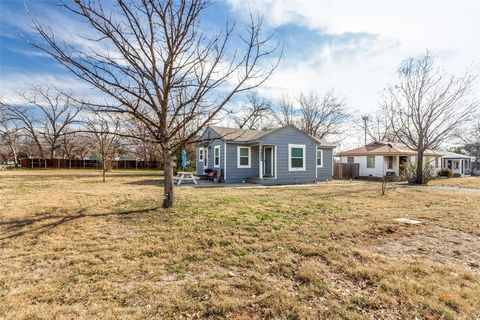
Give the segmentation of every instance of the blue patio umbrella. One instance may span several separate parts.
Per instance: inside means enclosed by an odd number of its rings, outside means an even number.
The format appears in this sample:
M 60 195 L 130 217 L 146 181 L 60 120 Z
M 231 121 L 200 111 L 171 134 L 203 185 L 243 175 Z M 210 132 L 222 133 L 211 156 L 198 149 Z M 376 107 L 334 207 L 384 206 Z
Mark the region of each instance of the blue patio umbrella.
M 188 160 L 187 159 L 187 154 L 186 150 L 183 150 L 181 154 L 181 162 L 182 160 L 181 165 L 183 169 L 184 169 L 190 164 Z

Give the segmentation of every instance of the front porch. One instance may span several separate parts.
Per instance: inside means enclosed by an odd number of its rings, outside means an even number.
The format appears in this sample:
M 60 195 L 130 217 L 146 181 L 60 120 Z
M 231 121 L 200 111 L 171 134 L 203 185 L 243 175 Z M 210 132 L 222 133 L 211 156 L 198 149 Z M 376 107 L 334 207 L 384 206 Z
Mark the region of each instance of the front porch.
M 253 184 L 262 184 L 264 179 L 276 179 L 277 173 L 277 145 L 266 145 L 258 144 L 253 147 L 258 147 L 252 150 L 258 150 L 258 175 L 246 177 L 246 183 Z
M 468 175 L 470 171 L 470 163 L 469 159 L 453 159 L 446 158 L 442 159 L 443 162 L 441 167 L 450 169 L 455 176 L 461 176 Z

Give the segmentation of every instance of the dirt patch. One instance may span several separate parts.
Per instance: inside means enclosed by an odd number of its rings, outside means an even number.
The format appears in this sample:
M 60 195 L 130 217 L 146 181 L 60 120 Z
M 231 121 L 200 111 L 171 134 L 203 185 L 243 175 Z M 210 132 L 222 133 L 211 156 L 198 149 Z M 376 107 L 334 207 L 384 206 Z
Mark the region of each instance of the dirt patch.
M 476 273 L 480 273 L 480 237 L 476 235 L 467 233 L 460 231 L 432 225 L 409 225 L 396 228 L 390 233 L 386 233 L 369 243 L 369 246 L 373 252 L 378 253 L 393 258 L 403 260 L 411 260 L 422 259 L 441 264 L 448 265 L 456 265 Z

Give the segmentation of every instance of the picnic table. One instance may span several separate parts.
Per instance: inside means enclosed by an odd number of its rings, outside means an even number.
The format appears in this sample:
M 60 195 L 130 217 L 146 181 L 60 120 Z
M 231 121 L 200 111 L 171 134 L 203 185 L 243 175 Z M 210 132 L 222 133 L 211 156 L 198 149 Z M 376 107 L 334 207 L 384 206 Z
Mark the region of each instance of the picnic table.
M 178 183 L 176 184 L 179 185 L 183 182 L 191 181 L 195 184 L 198 184 L 197 181 L 199 178 L 194 175 L 193 172 L 187 172 L 179 171 L 175 177 L 174 176 L 174 180 Z

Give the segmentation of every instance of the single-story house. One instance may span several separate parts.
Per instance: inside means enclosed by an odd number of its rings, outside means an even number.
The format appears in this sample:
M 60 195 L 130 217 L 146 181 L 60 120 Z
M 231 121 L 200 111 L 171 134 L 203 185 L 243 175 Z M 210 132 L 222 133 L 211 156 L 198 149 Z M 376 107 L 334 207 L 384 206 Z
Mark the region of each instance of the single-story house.
M 206 169 L 210 169 L 223 172 L 223 177 L 226 183 L 240 183 L 245 182 L 258 183 L 266 185 L 277 184 L 311 183 L 331 179 L 333 174 L 333 150 L 335 146 L 308 134 L 293 126 L 288 126 L 276 129 L 263 131 L 257 130 L 249 130 L 210 126 L 205 129 L 196 148 L 197 175 L 202 175 Z
M 341 152 L 338 155 L 341 163 L 359 164 L 359 177 L 403 176 L 404 164 L 410 162 L 415 162 L 417 152 L 408 148 L 406 145 L 400 143 L 383 141 L 375 141 L 365 146 L 354 149 Z M 440 159 L 443 154 L 432 150 L 426 150 L 424 154 L 424 163 L 430 163 L 435 172 L 441 169 Z
M 450 152 L 445 152 L 441 159 L 442 168 L 449 168 L 455 176 L 460 176 L 469 175 L 471 171 L 472 165 L 471 167 L 472 157 L 456 153 Z

